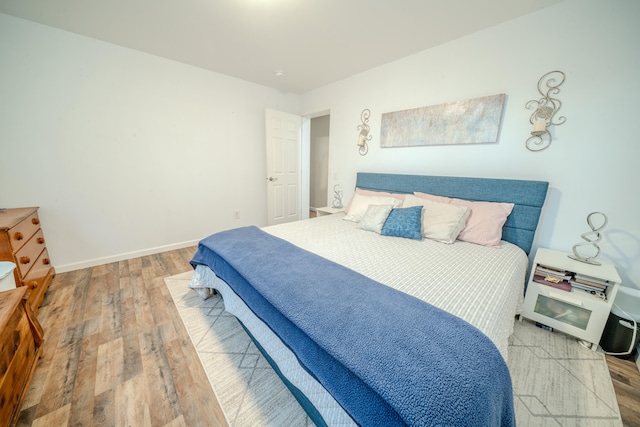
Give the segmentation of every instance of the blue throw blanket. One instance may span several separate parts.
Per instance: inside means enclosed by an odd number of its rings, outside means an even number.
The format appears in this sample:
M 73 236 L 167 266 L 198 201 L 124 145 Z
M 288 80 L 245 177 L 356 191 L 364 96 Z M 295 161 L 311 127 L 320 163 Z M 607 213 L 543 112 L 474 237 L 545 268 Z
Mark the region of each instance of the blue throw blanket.
M 500 353 L 487 337 L 467 322 L 413 297 L 395 290 L 253 227 L 246 227 L 215 234 L 201 241 L 191 264 L 206 264 L 239 295 L 257 316 L 270 327 L 297 356 L 302 364 L 334 397 L 358 424 L 366 426 L 414 425 L 419 426 L 515 426 L 510 373 Z

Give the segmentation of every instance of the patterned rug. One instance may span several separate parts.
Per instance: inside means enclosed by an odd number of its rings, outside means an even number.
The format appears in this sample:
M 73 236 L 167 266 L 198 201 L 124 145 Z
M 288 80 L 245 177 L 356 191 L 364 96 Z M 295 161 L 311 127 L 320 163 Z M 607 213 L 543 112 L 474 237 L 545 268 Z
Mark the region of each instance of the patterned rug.
M 576 339 L 562 334 L 545 331 L 526 321 L 515 321 L 515 331 L 510 341 L 508 365 L 512 375 L 517 426 L 557 426 L 622 427 L 618 406 L 610 376 L 603 354 L 589 350 L 578 343 Z M 312 426 L 313 424 L 234 317 L 225 311 L 223 302 L 216 296 L 205 301 L 187 287 L 192 271 L 164 279 L 229 423 L 232 427 L 257 426 Z

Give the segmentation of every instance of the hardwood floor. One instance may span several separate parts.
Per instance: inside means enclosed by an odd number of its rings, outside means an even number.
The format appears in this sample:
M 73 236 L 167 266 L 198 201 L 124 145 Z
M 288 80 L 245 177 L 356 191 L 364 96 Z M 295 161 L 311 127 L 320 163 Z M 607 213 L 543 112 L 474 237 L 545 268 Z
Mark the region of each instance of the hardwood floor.
M 195 251 L 194 247 L 56 275 L 37 316 L 45 331 L 44 350 L 23 405 L 18 425 L 49 426 L 225 426 L 226 422 L 212 389 L 166 287 L 163 278 L 190 270 L 189 260 Z
M 24 402 L 18 426 L 226 426 L 224 416 L 166 287 L 163 278 L 190 270 L 189 262 L 196 248 L 192 247 L 56 275 L 37 316 L 45 331 L 44 351 Z M 606 356 L 625 427 L 640 427 L 640 375 L 633 362 Z
M 624 426 L 627 427 L 640 427 L 640 373 L 636 365 L 633 361 L 621 359 L 611 356 L 606 357 L 619 406 Z

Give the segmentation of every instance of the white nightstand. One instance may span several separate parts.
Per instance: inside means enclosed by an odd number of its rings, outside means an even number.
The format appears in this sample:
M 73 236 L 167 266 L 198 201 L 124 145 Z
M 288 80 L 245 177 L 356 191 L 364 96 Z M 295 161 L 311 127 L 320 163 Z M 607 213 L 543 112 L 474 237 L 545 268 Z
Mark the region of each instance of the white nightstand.
M 568 253 L 541 248 L 536 252 L 527 287 L 522 316 L 553 328 L 591 343 L 591 349 L 596 350 L 618 289 L 621 280 L 614 265 L 598 259 L 603 265 L 597 266 L 577 261 L 568 257 Z
M 317 208 L 316 211 L 318 217 L 321 216 L 330 215 L 342 212 L 344 212 L 344 208 L 323 207 L 319 208 Z

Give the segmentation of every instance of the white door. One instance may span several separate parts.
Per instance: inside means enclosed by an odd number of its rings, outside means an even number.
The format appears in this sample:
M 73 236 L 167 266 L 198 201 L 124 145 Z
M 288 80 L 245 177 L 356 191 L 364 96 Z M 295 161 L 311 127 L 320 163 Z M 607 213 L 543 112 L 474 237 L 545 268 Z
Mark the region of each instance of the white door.
M 301 128 L 302 118 L 296 115 L 272 110 L 266 110 L 265 118 L 266 128 L 266 141 L 267 175 L 266 179 L 267 191 L 268 212 L 267 224 L 271 225 L 300 220 L 300 172 Z

